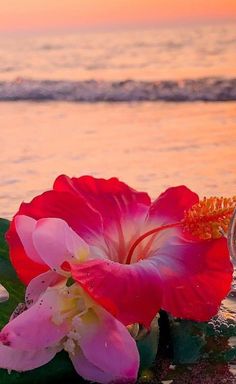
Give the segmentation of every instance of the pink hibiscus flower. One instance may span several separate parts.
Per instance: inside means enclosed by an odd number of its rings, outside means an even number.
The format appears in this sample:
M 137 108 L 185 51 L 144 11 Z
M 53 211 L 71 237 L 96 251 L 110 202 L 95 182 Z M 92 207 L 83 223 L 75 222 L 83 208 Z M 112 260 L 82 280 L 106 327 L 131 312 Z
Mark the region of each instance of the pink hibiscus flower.
M 23 203 L 14 218 L 7 236 L 11 260 L 21 280 L 26 283 L 36 276 L 53 267 L 58 273 L 70 269 L 73 278 L 93 300 L 125 325 L 140 323 L 148 327 L 161 307 L 175 316 L 200 321 L 209 320 L 217 311 L 222 300 L 229 291 L 232 278 L 232 265 L 229 259 L 226 240 L 216 228 L 220 221 L 223 229 L 225 217 L 219 214 L 220 206 L 214 203 L 211 217 L 201 221 L 202 212 L 208 213 L 207 203 L 202 206 L 197 195 L 184 186 L 170 188 L 152 203 L 147 193 L 137 192 L 115 178 L 107 180 L 87 176 L 71 179 L 65 176 L 59 176 L 55 182 L 53 189 L 35 198 L 29 203 Z M 78 238 L 77 262 L 72 262 L 71 245 L 64 249 L 61 244 L 76 244 Z M 86 252 L 79 251 L 82 243 L 86 245 Z

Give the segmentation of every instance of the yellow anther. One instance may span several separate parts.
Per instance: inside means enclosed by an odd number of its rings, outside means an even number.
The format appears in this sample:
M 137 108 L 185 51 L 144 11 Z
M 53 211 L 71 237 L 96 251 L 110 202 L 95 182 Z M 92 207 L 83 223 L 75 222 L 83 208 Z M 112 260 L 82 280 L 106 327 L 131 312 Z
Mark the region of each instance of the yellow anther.
M 198 203 L 192 206 L 190 210 L 186 211 L 182 223 L 185 231 L 189 232 L 193 235 L 201 239 L 214 239 L 222 237 L 224 233 L 226 233 L 228 229 L 229 223 L 235 207 L 236 207 L 236 195 L 231 198 L 215 197 L 205 198 Z
M 89 255 L 89 251 L 85 248 L 81 248 L 75 252 L 75 258 L 77 262 L 83 262 L 87 260 Z

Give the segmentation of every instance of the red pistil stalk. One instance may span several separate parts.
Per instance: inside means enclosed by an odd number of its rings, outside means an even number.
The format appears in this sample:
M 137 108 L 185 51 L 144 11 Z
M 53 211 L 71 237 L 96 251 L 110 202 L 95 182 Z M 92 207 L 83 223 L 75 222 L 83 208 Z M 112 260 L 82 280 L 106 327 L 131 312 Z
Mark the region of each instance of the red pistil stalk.
M 158 233 L 162 231 L 170 228 L 182 226 L 184 224 L 180 222 L 176 222 L 176 223 L 169 224 L 158 227 L 155 228 L 143 234 L 135 240 L 130 249 L 127 257 L 126 264 L 130 264 L 134 251 L 139 244 L 146 238 L 154 234 Z

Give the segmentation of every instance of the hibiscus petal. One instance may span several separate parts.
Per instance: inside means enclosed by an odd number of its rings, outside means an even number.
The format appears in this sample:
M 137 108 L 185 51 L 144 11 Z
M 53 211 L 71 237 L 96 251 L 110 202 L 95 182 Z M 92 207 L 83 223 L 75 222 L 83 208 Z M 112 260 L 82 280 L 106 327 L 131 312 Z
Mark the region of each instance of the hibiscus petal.
M 70 178 L 61 174 L 56 180 L 54 184 L 54 189 L 58 191 L 67 191 L 77 196 L 81 196 L 96 210 L 101 213 L 105 227 L 110 224 L 112 220 L 119 221 L 121 217 L 132 216 L 137 213 L 137 210 L 141 210 L 150 205 L 150 198 L 147 193 L 142 192 L 138 192 L 131 188 L 126 184 L 120 181 L 116 178 L 112 178 L 107 180 L 100 178 L 100 179 L 89 176 L 83 176 L 79 178 Z
M 223 238 L 215 240 L 198 241 L 195 239 L 190 239 L 179 229 L 175 231 L 175 236 L 170 237 L 164 246 L 161 247 L 151 259 L 156 268 L 158 269 L 163 283 L 163 299 L 162 308 L 177 317 L 199 321 L 208 321 L 212 316 L 216 314 L 221 302 L 230 290 L 233 269 L 229 257 L 227 246 L 227 241 Z
M 34 277 L 45 272 L 49 269 L 47 265 L 37 263 L 28 257 L 26 253 L 25 249 L 17 233 L 15 224 L 15 220 L 13 220 L 10 225 L 10 227 L 6 235 L 6 240 L 8 241 L 9 249 L 10 259 L 16 271 L 18 276 L 22 282 L 26 284 Z
M 60 299 L 57 290 L 49 289 L 35 304 L 8 323 L 2 330 L 0 334 L 0 342 L 5 345 L 15 349 L 26 350 L 38 350 L 42 348 L 50 347 L 60 341 L 65 336 L 68 331 L 68 325 L 65 320 L 60 326 L 55 324 L 52 319 L 53 315 L 58 313 L 60 306 Z
M 90 208 L 85 200 L 81 197 L 72 195 L 66 192 L 48 191 L 39 196 L 35 197 L 30 203 L 25 203 L 21 204 L 19 211 L 15 216 L 11 224 L 6 236 L 9 246 L 11 262 L 16 270 L 19 277 L 27 285 L 32 278 L 48 270 L 48 267 L 41 265 L 30 260 L 26 253 L 17 233 L 15 226 L 15 220 L 18 215 L 25 215 L 38 220 L 42 218 L 60 218 L 66 221 L 71 228 L 90 244 L 98 243 L 97 238 L 98 236 L 100 240 L 102 236 L 102 220 L 98 212 Z
M 177 187 L 173 187 L 168 189 L 157 198 L 152 204 L 149 211 L 148 217 L 148 221 L 156 226 L 168 224 L 178 222 L 182 219 L 184 215 L 184 211 L 190 209 L 194 204 L 199 202 L 199 198 L 197 194 L 193 192 L 185 186 L 179 186 Z
M 67 279 L 53 271 L 48 271 L 34 278 L 33 278 L 29 284 L 26 289 L 25 298 L 26 305 L 29 307 L 35 304 L 35 303 L 46 290 L 48 287 L 52 287 L 59 284 L 65 284 Z
M 61 266 L 65 261 L 72 262 L 84 261 L 89 255 L 89 248 L 86 242 L 72 230 L 64 220 L 53 218 L 48 218 L 46 219 L 40 219 L 37 223 L 35 231 L 33 233 L 33 243 L 42 260 L 53 270 L 60 272 Z
M 116 178 L 112 178 L 107 180 L 103 179 L 97 179 L 91 176 L 85 176 L 78 178 L 71 178 L 62 175 L 55 180 L 54 189 L 58 191 L 70 192 L 72 195 L 81 196 L 87 201 L 90 206 L 101 214 L 103 221 L 104 230 L 103 235 L 105 238 L 107 246 L 106 252 L 111 260 L 125 262 L 125 257 L 132 241 L 139 235 L 139 231 L 144 221 L 151 203 L 150 198 L 146 193 L 136 191 Z
M 49 362 L 55 355 L 58 352 L 58 348 L 54 347 L 55 348 L 46 348 L 41 350 L 25 351 L 12 348 L 13 347 L 6 346 L 0 343 L 0 368 L 11 370 L 19 371 L 19 372 L 31 370 L 39 367 Z
M 115 377 L 111 371 L 109 372 L 104 372 L 88 361 L 88 360 L 83 354 L 81 350 L 80 350 L 74 355 L 70 355 L 71 360 L 75 369 L 80 376 L 89 381 L 106 384 L 106 383 L 110 383 L 115 380 Z
M 148 327 L 161 306 L 162 292 L 162 285 L 158 270 L 147 260 L 143 260 L 135 264 L 127 265 L 116 263 L 111 261 L 97 260 L 92 260 L 81 264 L 75 265 L 71 265 L 72 276 L 94 300 L 105 308 L 126 325 L 138 322 Z
M 86 378 L 91 379 L 93 375 L 96 381 L 99 380 L 95 376 L 98 371 L 104 372 L 104 376 L 99 377 L 102 383 L 112 382 L 110 381 L 119 382 L 125 381 L 134 382 L 136 381 L 139 365 L 139 355 L 136 344 L 134 340 L 129 333 L 126 327 L 117 320 L 110 314 L 101 308 L 95 308 L 96 314 L 92 312 L 87 314 L 78 322 L 77 326 L 78 334 L 80 335 L 79 344 L 85 357 L 91 364 L 86 366 L 86 370 L 85 372 L 85 365 L 82 372 L 88 376 Z M 77 359 L 72 359 L 78 371 L 81 366 L 81 362 L 78 361 L 79 357 L 77 355 Z
M 15 219 L 15 224 L 18 236 L 19 236 L 27 255 L 29 258 L 37 263 L 44 264 L 43 260 L 41 258 L 37 252 L 34 246 L 32 238 L 32 234 L 36 227 L 37 221 L 34 219 L 28 216 L 22 215 L 17 215 Z

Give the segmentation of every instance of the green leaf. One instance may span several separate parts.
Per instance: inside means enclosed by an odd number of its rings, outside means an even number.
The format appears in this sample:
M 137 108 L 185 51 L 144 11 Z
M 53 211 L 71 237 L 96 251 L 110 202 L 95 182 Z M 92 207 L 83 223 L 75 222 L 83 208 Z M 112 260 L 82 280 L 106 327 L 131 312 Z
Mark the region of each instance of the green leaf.
M 10 297 L 8 301 L 0 303 L 0 329 L 7 323 L 11 314 L 20 302 L 24 301 L 24 294 L 25 288 L 18 278 L 12 265 L 9 258 L 9 253 L 7 244 L 5 240 L 5 234 L 9 227 L 10 222 L 5 219 L 0 219 L 0 284 L 2 284 L 9 293 Z
M 137 341 L 137 346 L 139 351 L 140 357 L 140 371 L 145 370 L 151 367 L 153 364 L 155 360 L 157 353 L 159 338 L 159 330 L 158 321 L 157 317 L 152 321 L 150 331 L 143 337 L 138 340 Z

